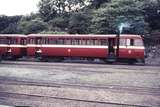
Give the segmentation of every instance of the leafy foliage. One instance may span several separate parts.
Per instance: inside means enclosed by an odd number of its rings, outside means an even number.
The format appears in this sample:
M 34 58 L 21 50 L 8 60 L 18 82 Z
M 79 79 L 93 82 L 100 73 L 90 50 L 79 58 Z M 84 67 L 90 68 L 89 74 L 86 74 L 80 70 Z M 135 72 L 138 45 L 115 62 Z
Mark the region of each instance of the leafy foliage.
M 18 23 L 22 16 L 9 16 L 11 17 L 2 15 L 0 17 L 0 33 L 9 33 L 13 34 L 14 33 L 18 33 L 17 29 Z
M 128 28 L 124 28 L 122 33 L 126 33 L 143 34 L 149 33 L 154 30 L 160 30 L 160 0 L 40 0 L 39 5 L 38 3 L 39 12 L 35 14 L 31 13 L 30 15 L 26 16 L 8 16 L 0 15 L 0 33 L 22 33 L 26 34 L 33 33 L 59 33 L 64 32 L 76 34 L 88 34 L 92 33 L 99 34 L 109 34 L 118 32 L 118 26 L 122 23 L 127 23 L 131 26 Z
M 87 34 L 89 32 L 89 28 L 90 22 L 89 24 L 90 20 L 90 17 L 84 13 L 78 12 L 80 13 L 74 13 L 70 18 L 69 23 L 68 32 L 74 34 Z
M 42 32 L 42 31 L 47 29 L 47 24 L 40 19 L 39 18 L 28 20 L 27 20 L 24 18 L 23 17 L 19 23 L 19 28 L 18 26 L 19 32 L 20 32 L 24 34 L 37 33 Z
M 133 30 L 127 30 L 126 34 L 127 33 L 145 33 L 145 28 L 147 28 L 147 24 L 144 19 L 143 12 L 143 10 L 141 8 L 143 4 L 140 2 L 133 0 L 113 0 L 109 3 L 107 3 L 102 6 L 94 12 L 94 17 L 93 15 L 92 23 L 93 23 L 91 27 L 93 29 L 93 33 L 98 33 L 102 34 L 111 33 L 116 33 L 118 29 L 118 26 L 122 23 L 129 23 L 131 25 L 131 29 Z

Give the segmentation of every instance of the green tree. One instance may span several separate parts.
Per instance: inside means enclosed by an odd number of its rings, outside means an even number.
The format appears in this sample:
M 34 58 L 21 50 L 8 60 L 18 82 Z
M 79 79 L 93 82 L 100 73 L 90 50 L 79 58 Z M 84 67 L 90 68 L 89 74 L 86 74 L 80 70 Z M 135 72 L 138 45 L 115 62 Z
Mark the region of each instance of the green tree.
M 142 10 L 143 2 L 136 0 L 112 0 L 111 2 L 103 4 L 100 8 L 94 11 L 91 27 L 92 28 L 92 32 L 95 33 L 105 34 L 112 33 L 116 33 L 119 25 L 122 23 L 128 23 L 131 25 L 131 29 L 126 31 L 128 32 L 126 33 L 137 33 L 137 34 L 141 33 L 145 33 L 147 28 L 147 23 L 145 22 L 144 15 L 144 11 Z M 135 29 L 134 30 L 134 31 L 131 30 Z M 138 30 L 141 29 L 141 31 Z M 124 31 L 123 33 L 125 33 Z
M 40 19 L 38 18 L 29 20 L 25 20 L 25 17 L 23 20 L 23 17 L 19 23 L 18 29 L 19 31 L 20 32 L 24 34 L 39 33 L 47 29 L 47 24 Z
M 74 12 L 84 7 L 85 7 L 85 2 L 86 4 L 85 0 L 41 0 L 39 3 L 39 12 L 42 17 L 45 20 L 43 21 L 48 21 L 53 19 L 58 15 L 59 17 L 59 15 L 61 16 L 69 13 Z
M 7 16 L 1 15 L 0 18 L 0 33 L 17 33 L 17 27 L 18 23 L 22 16 Z
M 90 3 L 91 7 L 98 9 L 99 7 L 105 3 L 112 1 L 110 0 L 90 0 Z
M 90 18 L 87 14 L 80 12 L 79 13 L 75 13 L 70 17 L 69 24 L 68 32 L 72 34 L 85 34 L 89 33 Z
M 57 17 L 52 20 L 51 20 L 48 22 L 50 27 L 49 30 L 56 31 L 66 31 L 68 27 L 69 17 L 64 16 L 61 16 Z
M 160 0 L 145 0 L 144 3 L 143 9 L 145 13 L 145 19 L 149 24 L 149 25 L 152 29 L 153 30 L 159 30 L 160 28 Z

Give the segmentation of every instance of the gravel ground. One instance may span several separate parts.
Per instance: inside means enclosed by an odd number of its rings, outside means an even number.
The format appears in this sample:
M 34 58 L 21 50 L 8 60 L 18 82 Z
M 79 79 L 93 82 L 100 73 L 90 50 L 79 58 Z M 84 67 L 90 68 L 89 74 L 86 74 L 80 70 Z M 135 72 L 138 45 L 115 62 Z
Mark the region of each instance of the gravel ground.
M 158 45 L 154 46 L 146 47 L 146 53 L 147 57 L 145 61 L 146 61 L 146 64 L 153 65 L 160 65 L 160 45 Z
M 160 106 L 160 67 L 156 66 L 140 66 L 116 65 L 94 64 L 72 63 L 51 63 L 29 62 L 13 62 L 5 61 L 0 64 L 0 92 L 6 92 L 24 94 L 38 95 L 43 97 L 41 98 L 27 98 L 23 96 L 18 96 L 16 97 L 12 95 L 8 97 L 4 95 L 0 95 L 0 104 L 13 105 L 27 105 L 39 107 L 39 106 L 46 107 L 62 107 L 103 107 L 118 106 L 113 104 L 103 104 L 89 103 L 77 101 L 64 101 L 51 98 L 49 97 L 57 97 L 72 98 L 82 100 L 80 99 L 86 100 L 107 102 L 125 104 L 132 105 L 155 106 Z M 55 84 L 70 84 L 86 86 L 105 87 L 109 88 L 87 88 L 60 86 L 62 87 L 48 87 L 44 85 L 38 86 L 31 85 L 33 86 L 23 84 L 24 81 L 28 83 L 37 83 L 37 84 L 41 83 L 45 84 L 46 83 L 51 85 Z M 21 81 L 22 84 L 15 84 L 17 81 Z

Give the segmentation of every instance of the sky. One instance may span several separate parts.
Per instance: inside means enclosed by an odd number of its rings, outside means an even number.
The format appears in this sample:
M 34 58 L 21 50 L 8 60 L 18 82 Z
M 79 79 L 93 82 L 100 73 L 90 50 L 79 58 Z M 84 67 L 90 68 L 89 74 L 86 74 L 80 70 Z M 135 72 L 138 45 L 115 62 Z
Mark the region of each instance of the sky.
M 0 15 L 14 16 L 15 15 L 26 15 L 31 13 L 32 12 L 34 13 L 38 11 L 37 5 L 40 0 L 0 0 Z

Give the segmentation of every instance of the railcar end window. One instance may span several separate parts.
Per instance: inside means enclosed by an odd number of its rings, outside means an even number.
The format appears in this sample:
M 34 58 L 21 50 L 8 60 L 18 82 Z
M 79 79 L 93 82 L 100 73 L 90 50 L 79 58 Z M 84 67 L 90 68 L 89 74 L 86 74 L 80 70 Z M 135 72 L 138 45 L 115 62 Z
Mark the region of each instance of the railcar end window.
M 135 46 L 143 46 L 143 41 L 140 39 L 135 39 Z
M 120 39 L 120 46 L 126 46 L 126 39 Z

